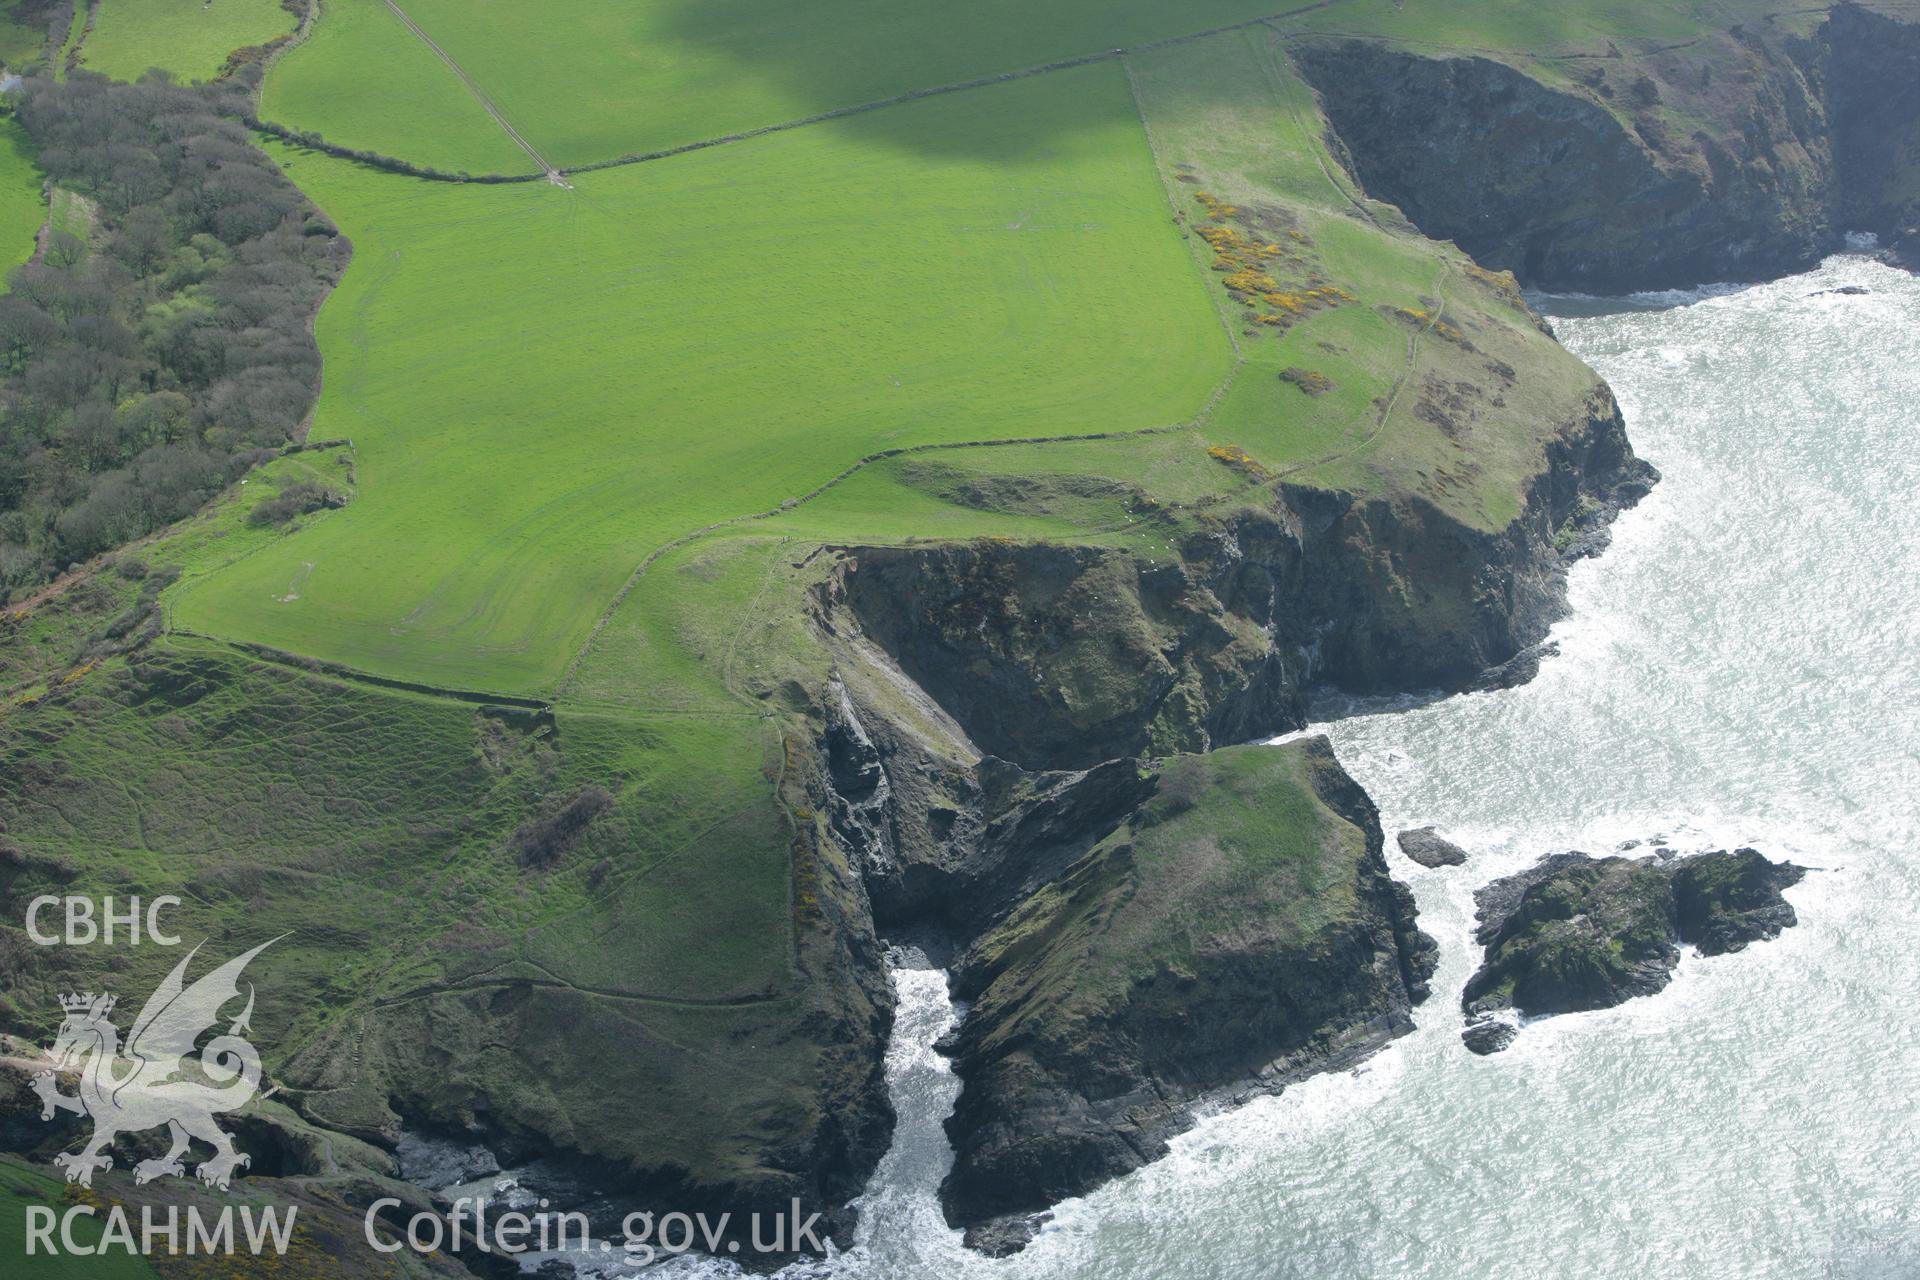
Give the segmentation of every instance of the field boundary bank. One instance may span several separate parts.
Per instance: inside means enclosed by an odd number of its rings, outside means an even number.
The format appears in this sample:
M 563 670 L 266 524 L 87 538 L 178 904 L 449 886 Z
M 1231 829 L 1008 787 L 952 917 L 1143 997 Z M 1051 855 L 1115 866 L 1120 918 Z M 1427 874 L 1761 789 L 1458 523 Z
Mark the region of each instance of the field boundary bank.
M 255 118 L 247 121 L 251 128 L 337 157 L 431 181 L 486 184 L 536 182 L 661 160 L 923 100 L 1144 54 L 1233 32 L 1275 23 L 1340 6 L 1346 0 L 1322 0 L 1262 16 L 1151 41 L 1136 46 L 1116 48 L 906 92 L 710 138 L 573 165 L 552 165 L 504 119 L 475 81 L 392 1 L 382 2 L 453 70 L 501 127 L 544 170 L 526 174 L 457 174 L 380 153 L 328 142 L 318 133 Z M 1486 55 L 1502 52 L 1471 45 L 1353 32 L 1291 32 L 1274 28 L 1285 39 L 1313 36 L 1378 43 L 1420 45 L 1439 50 Z M 1602 53 L 1506 51 L 1541 60 L 1570 60 L 1604 58 Z M 1766 20 L 1797 11 L 1789 8 L 1765 15 Z
M 174 625 L 169 609 L 166 634 L 205 642 L 259 661 L 304 674 L 351 681 L 380 688 L 472 704 L 551 714 L 564 699 L 564 692 L 588 651 L 648 568 L 665 555 L 718 530 L 783 515 L 824 494 L 868 466 L 893 457 L 946 450 L 1121 439 L 1169 433 L 1190 428 L 1203 421 L 1240 369 L 1237 362 L 1198 416 L 1190 422 L 1117 431 L 933 443 L 892 448 L 863 457 L 808 492 L 770 509 L 725 518 L 681 535 L 651 551 L 628 578 L 554 686 L 553 696 L 539 697 L 460 688 L 376 674 L 344 663 L 305 655 L 252 641 L 234 640 Z M 621 704 L 584 701 L 576 705 L 582 709 L 657 715 L 690 714 L 705 717 L 708 713 L 645 710 Z M 334 447 L 347 441 L 323 441 L 289 452 Z
M 892 458 L 947 450 L 1080 442 L 1141 437 L 1193 429 L 1207 418 L 1240 370 L 1238 360 L 1194 419 L 1180 423 L 1102 432 L 948 442 L 935 442 L 890 448 L 861 457 L 818 486 L 771 509 L 729 517 L 689 531 L 655 548 L 642 560 L 601 615 L 555 686 L 555 702 L 562 701 L 580 666 L 608 624 L 649 568 L 664 556 L 716 531 L 782 516 L 819 497 L 871 465 Z
M 1156 181 L 1163 193 L 1174 221 L 1179 225 L 1184 253 L 1201 279 L 1213 309 L 1227 337 L 1237 364 L 1245 362 L 1245 354 L 1226 302 L 1212 284 L 1191 230 L 1186 224 L 1170 172 L 1157 141 L 1147 108 L 1142 98 L 1132 59 L 1121 59 L 1130 94 L 1155 172 Z
M 346 680 L 379 688 L 489 707 L 543 713 L 552 713 L 553 700 L 477 690 L 466 690 L 374 674 L 345 664 L 295 653 L 256 642 L 233 640 L 173 625 L 169 622 L 166 634 L 196 640 L 234 651 L 246 657 L 307 675 Z
M 256 114 L 251 114 L 242 121 L 248 128 L 290 144 L 382 171 L 427 181 L 452 184 L 497 185 L 551 181 L 547 173 L 509 174 L 460 174 L 421 165 L 382 153 L 353 148 L 329 141 L 321 135 L 263 119 Z
M 69 43 L 63 45 L 64 58 L 58 73 L 63 77 L 70 74 L 83 65 L 84 49 L 94 30 L 99 8 L 99 0 L 75 0 L 75 20 L 84 12 L 84 19 L 76 32 L 70 27 L 66 38 Z
M 540 167 L 542 178 L 559 182 L 559 172 L 512 124 L 460 64 L 440 46 L 393 0 L 384 0 L 387 9 L 444 63 L 508 137 Z
M 0 619 L 25 615 L 40 605 L 63 594 L 74 585 L 106 569 L 108 560 L 114 560 L 183 531 L 188 525 L 203 518 L 219 503 L 232 495 L 256 468 L 251 467 L 195 511 L 166 526 L 93 556 L 76 570 L 64 571 L 24 596 L 0 605 Z M 292 441 L 278 450 L 276 456 L 284 457 L 341 447 L 351 448 L 352 441 L 346 437 L 317 441 Z
M 308 39 L 321 11 L 321 0 L 305 0 L 294 30 L 264 44 L 265 54 L 256 64 L 257 76 L 250 87 L 249 98 L 257 105 L 267 75 L 286 53 L 302 44 Z M 247 69 L 233 65 L 233 54 L 229 54 L 229 62 L 216 79 L 239 75 Z
M 1292 18 L 1338 6 L 1346 0 L 1320 0 L 1280 12 L 1156 40 L 1132 47 L 1121 47 L 906 92 L 884 98 L 844 106 L 733 133 L 577 165 L 551 166 L 500 116 L 474 82 L 390 0 L 382 1 L 449 65 L 514 140 L 546 169 L 538 173 L 463 175 L 422 165 L 397 157 L 329 142 L 321 134 L 253 117 L 246 121 L 249 127 L 296 144 L 379 169 L 433 181 L 453 183 L 501 184 L 545 181 L 670 158 L 928 99 L 1126 58 Z
M 65 10 L 67 15 L 64 25 L 50 19 L 42 46 L 42 58 L 50 69 L 57 68 L 58 60 L 66 41 L 70 36 L 76 9 L 74 3 L 68 3 Z

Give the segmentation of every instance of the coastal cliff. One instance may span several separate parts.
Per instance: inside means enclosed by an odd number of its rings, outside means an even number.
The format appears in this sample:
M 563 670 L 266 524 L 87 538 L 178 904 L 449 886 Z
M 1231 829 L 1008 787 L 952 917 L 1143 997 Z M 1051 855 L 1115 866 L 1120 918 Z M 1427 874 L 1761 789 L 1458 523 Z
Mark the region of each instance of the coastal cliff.
M 985 752 L 1029 769 L 1083 768 L 1119 756 L 1199 751 L 1303 725 L 1303 694 L 1319 685 L 1360 693 L 1460 689 L 1539 640 L 1564 609 L 1562 589 L 1567 554 L 1597 551 L 1612 515 L 1648 492 L 1656 472 L 1633 455 L 1611 392 L 1596 386 L 1578 415 L 1546 447 L 1518 518 L 1497 532 L 1470 528 L 1418 495 L 1371 497 L 1286 482 L 1274 486 L 1268 500 L 1185 538 L 1172 564 L 1100 547 L 986 541 L 858 550 L 850 556 L 837 603 Z
M 1412 1028 L 1411 1008 L 1426 996 L 1435 945 L 1415 927 L 1411 892 L 1388 876 L 1379 825 L 1371 804 L 1318 738 L 1282 747 L 1244 747 L 1170 760 L 1154 774 L 1152 795 L 1096 847 L 971 946 L 955 968 L 954 995 L 972 1007 L 948 1046 L 965 1087 L 948 1125 L 957 1160 L 941 1191 L 949 1220 L 972 1225 L 969 1242 L 1001 1250 L 1022 1240 L 1024 1217 L 1161 1156 L 1202 1099 L 1236 1100 L 1281 1089 L 1304 1076 L 1358 1062 Z
M 817 741 L 831 834 L 863 877 L 880 934 L 953 957 L 956 995 L 974 1007 L 946 1046 L 966 1087 L 948 1127 L 958 1158 L 943 1193 L 949 1219 L 992 1252 L 1021 1247 L 1037 1211 L 1154 1159 L 1209 1101 L 1277 1090 L 1306 1075 L 1355 1063 L 1408 1030 L 1432 963 L 1407 890 L 1388 877 L 1374 808 L 1319 740 L 1277 748 L 1232 746 L 1303 726 L 1307 697 L 1324 688 L 1370 693 L 1466 688 L 1534 646 L 1562 611 L 1566 563 L 1601 546 L 1611 518 L 1646 492 L 1654 472 L 1630 451 L 1614 400 L 1601 388 L 1542 450 L 1521 514 L 1499 531 L 1473 530 L 1416 497 L 1395 501 L 1276 481 L 1234 515 L 1187 537 L 1175 562 L 1121 549 L 996 540 L 850 549 L 815 593 L 818 624 L 837 661 Z
M 1567 57 L 1526 70 L 1513 58 L 1459 54 L 1436 56 L 1370 41 L 1310 40 L 1299 45 L 1295 60 L 1315 86 L 1357 176 L 1372 194 L 1397 204 L 1429 235 L 1454 240 L 1486 266 L 1512 269 L 1533 288 L 1611 293 L 1770 277 L 1798 270 L 1841 246 L 1843 232 L 1873 232 L 1896 257 L 1914 253 L 1920 221 L 1920 167 L 1915 160 L 1920 28 L 1860 5 L 1839 5 L 1808 35 L 1763 22 L 1736 26 L 1678 46 L 1638 50 L 1613 43 L 1605 55 Z
M 948 1128 L 957 1154 L 944 1206 L 979 1248 L 1017 1249 L 1039 1210 L 1153 1160 L 1199 1110 L 1354 1063 L 1408 1030 L 1432 963 L 1406 891 L 1388 876 L 1373 808 L 1320 743 L 1238 746 L 1303 727 L 1315 693 L 1440 693 L 1520 680 L 1564 602 L 1566 563 L 1603 546 L 1610 521 L 1651 485 L 1609 390 L 1548 338 L 1515 284 L 1608 291 L 1779 273 L 1869 229 L 1893 252 L 1916 251 L 1916 28 L 1846 5 L 1806 32 L 1731 30 L 1679 48 L 1568 58 L 1550 74 L 1517 57 L 1433 56 L 1366 39 L 1287 38 L 1331 125 L 1333 164 L 1299 158 L 1327 207 L 1268 177 L 1268 160 L 1220 161 L 1218 139 L 1275 136 L 1258 96 L 1222 72 L 1220 103 L 1183 118 L 1208 145 L 1177 153 L 1178 114 L 1135 86 L 1164 164 L 1172 220 L 1226 281 L 1269 267 L 1302 291 L 1217 296 L 1240 379 L 1179 426 L 1087 438 L 1138 455 L 1090 461 L 1089 441 L 1026 440 L 1024 471 L 979 440 L 943 453 L 891 449 L 779 510 L 806 514 L 885 471 L 890 489 L 860 510 L 910 513 L 882 526 L 752 516 L 661 549 L 639 596 L 626 669 L 570 707 L 434 704 L 278 653 L 163 651 L 22 700 L 0 730 L 0 887 L 20 897 L 67 873 L 12 852 L 86 838 L 125 849 L 154 889 L 203 888 L 243 931 L 296 919 L 316 940 L 286 977 L 276 1084 L 314 1122 L 388 1144 L 400 1122 L 488 1139 L 506 1155 L 571 1162 L 632 1202 L 664 1210 L 842 1210 L 886 1151 L 892 1123 L 883 1059 L 892 1013 L 883 942 L 916 941 L 950 969 L 971 1014 L 945 1045 L 966 1088 Z M 519 835 L 601 785 L 621 804 L 552 860 L 522 858 Z M 116 979 L 84 958 L 32 971 L 32 995 Z M 59 602 L 0 640 L 39 667 Z M 250 734 L 302 747 L 296 767 L 226 747 Z M 1292 307 L 1341 321 L 1327 339 L 1286 327 Z M 236 849 L 306 850 L 306 861 L 211 857 L 228 838 Z M 1424 241 L 1378 198 L 1480 259 Z M 737 577 L 727 545 L 771 546 Z M 672 689 L 621 702 L 642 671 Z M 200 769 L 187 802 L 170 761 Z M 114 627 L 111 607 L 71 630 Z

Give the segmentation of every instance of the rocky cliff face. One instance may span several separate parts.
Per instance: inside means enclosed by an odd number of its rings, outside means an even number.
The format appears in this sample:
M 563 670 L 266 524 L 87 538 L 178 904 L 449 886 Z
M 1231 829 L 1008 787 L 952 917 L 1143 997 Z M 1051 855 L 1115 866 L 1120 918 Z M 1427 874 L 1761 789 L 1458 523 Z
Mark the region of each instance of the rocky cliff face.
M 1357 175 L 1372 194 L 1400 205 L 1428 235 L 1455 240 L 1485 265 L 1512 269 L 1534 287 L 1613 293 L 1779 275 L 1837 248 L 1843 231 L 1872 231 L 1893 246 L 1914 243 L 1920 28 L 1844 4 L 1807 40 L 1777 33 L 1771 26 L 1740 27 L 1668 49 L 1559 60 L 1550 82 L 1488 57 L 1428 57 L 1362 41 L 1317 41 L 1299 46 L 1298 64 L 1318 89 Z
M 1566 560 L 1598 548 L 1614 513 L 1646 492 L 1654 473 L 1631 454 L 1613 398 L 1601 388 L 1544 453 L 1520 517 L 1496 533 L 1469 528 L 1418 498 L 1393 501 L 1275 483 L 1264 502 L 1198 528 L 1171 564 L 1119 549 L 996 541 L 852 550 L 815 598 L 818 623 L 839 671 L 822 698 L 820 811 L 865 882 L 880 933 L 956 957 L 957 989 L 975 1008 L 949 1047 L 967 1087 L 949 1129 L 959 1157 L 944 1194 L 949 1216 L 984 1247 L 1019 1247 L 1027 1215 L 1157 1157 L 1205 1099 L 1272 1088 L 1361 1058 L 1407 1030 L 1430 964 L 1407 891 L 1387 877 L 1374 809 L 1320 743 L 1242 752 L 1218 749 L 1298 727 L 1316 687 L 1368 692 L 1463 688 L 1536 643 L 1562 609 Z
M 1595 391 L 1581 420 L 1550 447 L 1520 520 L 1494 534 L 1466 527 L 1417 497 L 1393 502 L 1292 485 L 1277 486 L 1270 504 L 1187 538 L 1177 562 L 1154 564 L 1120 550 L 994 541 L 861 550 L 841 579 L 842 607 L 901 670 L 962 726 L 981 751 L 1030 769 L 1084 768 L 1116 757 L 1201 750 L 1301 726 L 1303 693 L 1323 684 L 1361 693 L 1460 688 L 1540 639 L 1561 610 L 1566 550 L 1592 551 L 1612 514 L 1645 494 L 1655 473 L 1632 455 L 1616 404 L 1603 387 Z
M 1888 245 L 1894 260 L 1911 269 L 1920 269 L 1920 124 L 1920 26 L 1849 4 L 1835 10 L 1821 32 L 1816 52 L 1828 98 L 1838 205 L 1837 222 L 1842 228 L 1874 231 Z
M 1337 764 L 1323 738 L 1277 748 L 1248 747 L 1174 759 L 1154 777 L 1152 794 L 1115 831 L 973 945 L 955 969 L 955 994 L 974 1005 L 948 1046 L 965 1086 L 949 1126 L 957 1156 L 942 1193 L 950 1220 L 971 1225 L 970 1240 L 1018 1243 L 1026 1216 L 1162 1156 L 1169 1137 L 1191 1126 L 1195 1100 L 1276 1092 L 1305 1075 L 1357 1062 L 1412 1028 L 1411 1008 L 1426 995 L 1435 948 L 1415 926 L 1411 893 L 1388 876 L 1373 805 Z

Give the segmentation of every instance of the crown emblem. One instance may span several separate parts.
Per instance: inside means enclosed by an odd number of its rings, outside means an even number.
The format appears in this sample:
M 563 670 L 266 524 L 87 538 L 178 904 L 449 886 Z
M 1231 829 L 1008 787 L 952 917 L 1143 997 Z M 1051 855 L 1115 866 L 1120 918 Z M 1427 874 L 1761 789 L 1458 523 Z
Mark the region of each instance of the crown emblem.
M 48 1056 L 48 1069 L 35 1073 L 29 1085 L 41 1100 L 40 1119 L 50 1122 L 63 1110 L 92 1120 L 93 1134 L 82 1151 L 58 1153 L 53 1161 L 72 1185 L 90 1186 L 94 1172 L 114 1165 L 109 1150 L 117 1135 L 168 1127 L 173 1146 L 133 1166 L 135 1184 L 186 1174 L 182 1159 L 193 1140 L 212 1145 L 216 1154 L 193 1173 L 206 1186 L 227 1191 L 234 1176 L 251 1162 L 212 1117 L 242 1109 L 258 1094 L 262 1073 L 258 1051 L 242 1036 L 253 1008 L 252 987 L 248 984 L 246 1009 L 226 1029 L 201 1046 L 202 1034 L 216 1029 L 222 1006 L 239 997 L 243 970 L 271 941 L 254 948 L 188 984 L 187 971 L 198 949 L 179 961 L 146 1001 L 123 1043 L 110 1017 L 116 997 L 108 992 L 61 993 L 56 997 L 66 1017 Z M 77 1094 L 61 1094 L 60 1085 L 78 1078 Z

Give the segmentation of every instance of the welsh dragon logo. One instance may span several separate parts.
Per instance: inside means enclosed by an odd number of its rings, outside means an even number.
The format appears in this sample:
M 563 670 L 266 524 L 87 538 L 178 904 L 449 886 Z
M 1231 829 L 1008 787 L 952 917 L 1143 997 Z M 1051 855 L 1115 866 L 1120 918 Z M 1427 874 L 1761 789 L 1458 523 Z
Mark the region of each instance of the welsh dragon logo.
M 53 1156 L 69 1182 L 90 1187 L 93 1171 L 109 1169 L 114 1161 L 106 1151 L 117 1135 L 167 1126 L 172 1147 L 163 1157 L 141 1161 L 133 1170 L 137 1184 L 187 1172 L 180 1159 L 195 1137 L 212 1146 L 217 1154 L 195 1168 L 199 1180 L 226 1190 L 235 1171 L 251 1163 L 212 1117 L 239 1109 L 255 1095 L 262 1074 L 257 1050 L 244 1038 L 255 1003 L 250 983 L 245 1008 L 224 1034 L 214 1038 L 196 1055 L 196 1041 L 216 1023 L 221 1007 L 237 996 L 241 972 L 274 939 L 241 955 L 187 986 L 184 976 L 198 946 L 172 970 L 140 1010 L 123 1049 L 111 1015 L 115 1001 L 113 994 L 64 996 L 60 1001 L 66 1017 L 51 1051 L 55 1070 L 41 1071 L 31 1084 L 43 1103 L 41 1118 L 50 1121 L 61 1109 L 92 1118 L 93 1137 L 82 1151 Z M 85 1060 L 76 1097 L 59 1093 L 55 1071 L 74 1071 Z

